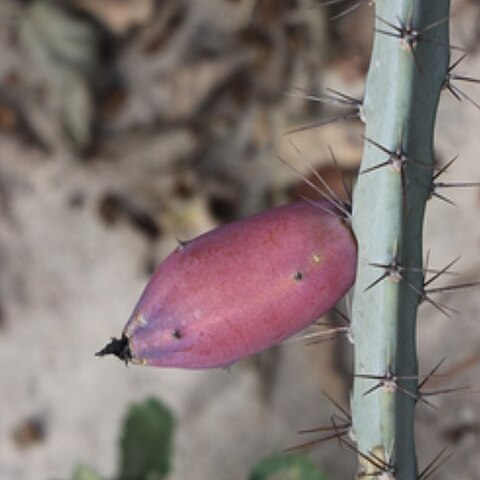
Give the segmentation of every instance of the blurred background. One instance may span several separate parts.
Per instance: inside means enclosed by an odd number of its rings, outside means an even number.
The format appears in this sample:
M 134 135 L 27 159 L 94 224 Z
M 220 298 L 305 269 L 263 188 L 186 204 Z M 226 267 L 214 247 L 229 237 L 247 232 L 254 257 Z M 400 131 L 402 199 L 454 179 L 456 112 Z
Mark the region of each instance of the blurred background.
M 300 338 L 233 366 L 229 371 L 183 371 L 125 366 L 113 358 L 97 359 L 93 354 L 113 335 L 118 335 L 155 266 L 176 246 L 177 239 L 186 240 L 216 226 L 305 195 L 316 198 L 303 180 L 279 161 L 277 155 L 307 175 L 306 156 L 340 195 L 344 193 L 338 171 L 333 165 L 327 146 L 334 150 L 343 177 L 352 182 L 361 160 L 361 125 L 352 107 L 324 97 L 327 87 L 361 99 L 371 49 L 373 12 L 367 1 L 343 16 L 357 1 L 338 1 L 322 7 L 313 0 L 30 0 L 0 0 L 0 406 L 0 480 L 70 479 L 119 478 L 125 451 L 125 419 L 130 407 L 154 398 L 168 409 L 170 436 L 168 480 L 246 480 L 260 459 L 323 435 L 297 435 L 297 430 L 327 424 L 336 407 L 322 395 L 322 388 L 343 405 L 348 405 L 350 349 L 346 340 L 308 345 Z M 432 380 L 431 388 L 471 385 L 478 391 L 480 367 L 480 305 L 477 289 L 438 293 L 435 298 L 460 312 L 449 319 L 427 304 L 421 307 L 418 332 L 420 372 L 429 372 L 444 356 L 443 375 Z M 424 467 L 444 445 L 456 453 L 432 478 L 470 480 L 480 479 L 480 400 L 476 393 L 457 393 L 433 398 L 437 410 L 420 405 L 417 418 L 419 464 Z M 431 268 L 441 268 L 458 256 L 456 284 L 480 279 L 480 191 L 466 188 L 441 191 L 457 206 L 433 198 L 427 209 L 425 244 Z M 437 161 L 440 167 L 458 153 L 459 159 L 445 172 L 444 181 L 480 180 L 478 125 L 480 121 L 480 85 L 457 81 L 460 101 L 446 90 L 442 96 L 436 134 Z M 458 0 L 453 1 L 452 41 L 472 52 L 455 71 L 480 79 L 480 1 Z M 334 442 L 301 450 L 330 479 L 353 479 L 356 455 Z M 79 464 L 92 472 L 72 473 Z M 324 122 L 322 128 L 302 128 Z M 453 51 L 452 62 L 461 56 Z

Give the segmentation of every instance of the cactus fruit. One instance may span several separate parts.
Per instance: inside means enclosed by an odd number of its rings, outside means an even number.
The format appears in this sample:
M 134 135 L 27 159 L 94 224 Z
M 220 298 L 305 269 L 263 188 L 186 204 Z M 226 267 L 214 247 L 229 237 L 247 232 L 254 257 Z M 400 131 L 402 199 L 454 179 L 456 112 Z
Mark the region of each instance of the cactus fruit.
M 249 218 L 225 225 L 182 244 L 160 264 L 144 291 L 123 331 L 121 338 L 112 340 L 98 355 L 113 354 L 124 360 L 145 365 L 194 369 L 226 366 L 278 343 L 312 323 L 333 306 L 352 285 L 355 275 L 357 251 L 355 240 L 347 223 L 338 208 L 328 201 L 324 200 L 314 204 L 304 201 L 272 209 Z

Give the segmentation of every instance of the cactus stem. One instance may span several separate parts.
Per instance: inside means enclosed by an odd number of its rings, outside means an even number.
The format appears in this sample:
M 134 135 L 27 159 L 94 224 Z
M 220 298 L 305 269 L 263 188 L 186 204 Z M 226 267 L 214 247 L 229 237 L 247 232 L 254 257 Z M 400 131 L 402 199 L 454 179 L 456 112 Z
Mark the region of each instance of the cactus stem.
M 352 318 L 352 328 L 355 340 L 354 361 L 356 373 L 375 373 L 376 379 L 355 378 L 352 396 L 352 416 L 359 452 L 372 452 L 384 462 L 373 470 L 359 453 L 360 467 L 357 478 L 373 477 L 387 479 L 413 480 L 418 478 L 414 432 L 414 409 L 417 401 L 423 401 L 417 389 L 416 316 L 420 300 L 427 301 L 446 314 L 446 308 L 432 300 L 424 288 L 424 276 L 439 275 L 422 266 L 422 235 L 424 207 L 435 170 L 432 151 L 434 124 L 439 94 L 449 65 L 448 26 L 450 4 L 448 0 L 417 1 L 405 0 L 394 2 L 383 0 L 376 3 L 376 32 L 365 92 L 366 127 L 364 153 L 354 196 L 353 225 L 359 249 Z M 365 397 L 364 392 L 373 386 L 374 390 Z

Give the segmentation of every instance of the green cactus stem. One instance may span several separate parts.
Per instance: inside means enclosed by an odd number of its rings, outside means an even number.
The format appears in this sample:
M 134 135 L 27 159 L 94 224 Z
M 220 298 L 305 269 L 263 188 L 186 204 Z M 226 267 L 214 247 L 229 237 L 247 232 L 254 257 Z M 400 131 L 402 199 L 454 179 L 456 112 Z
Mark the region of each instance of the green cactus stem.
M 358 478 L 374 478 L 412 480 L 418 478 L 414 434 L 414 411 L 417 401 L 416 315 L 419 303 L 423 298 L 422 245 L 423 218 L 433 171 L 433 142 L 435 119 L 439 97 L 448 67 L 450 53 L 448 28 L 449 0 L 377 0 L 374 46 L 367 80 L 364 107 L 366 127 L 364 152 L 353 204 L 353 227 L 358 243 L 358 264 L 352 311 L 352 331 L 355 353 L 355 374 L 352 398 L 353 433 L 356 437 L 359 460 Z

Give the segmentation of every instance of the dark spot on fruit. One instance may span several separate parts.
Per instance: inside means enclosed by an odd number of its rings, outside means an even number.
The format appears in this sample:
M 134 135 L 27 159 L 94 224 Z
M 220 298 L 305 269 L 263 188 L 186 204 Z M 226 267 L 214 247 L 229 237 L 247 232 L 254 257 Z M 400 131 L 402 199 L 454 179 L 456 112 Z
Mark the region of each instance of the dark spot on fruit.
M 294 275 L 294 279 L 297 281 L 301 281 L 303 278 L 303 273 L 301 271 L 297 271 Z
M 181 339 L 182 337 L 182 335 L 179 329 L 174 329 L 172 332 L 172 337 L 174 337 L 176 339 Z

